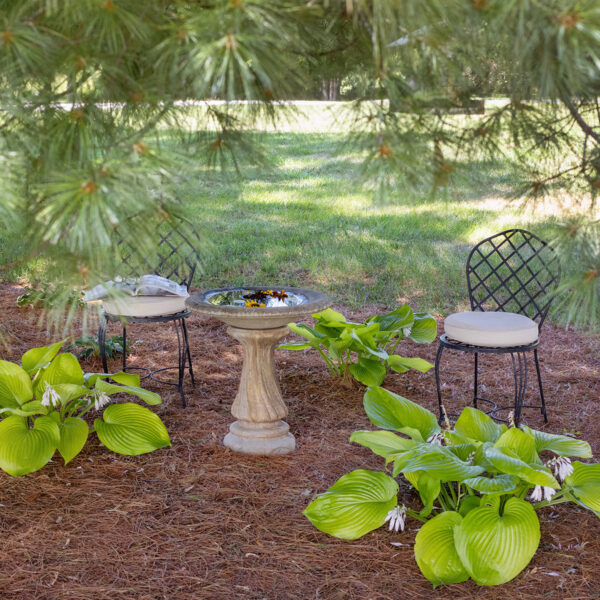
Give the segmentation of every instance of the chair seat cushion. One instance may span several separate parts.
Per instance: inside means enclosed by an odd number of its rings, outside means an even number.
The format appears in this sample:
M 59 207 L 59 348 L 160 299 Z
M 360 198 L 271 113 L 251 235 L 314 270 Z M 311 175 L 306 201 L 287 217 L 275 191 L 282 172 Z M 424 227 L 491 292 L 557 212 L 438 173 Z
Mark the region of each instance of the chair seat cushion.
M 451 314 L 445 319 L 444 326 L 445 332 L 448 338 L 470 345 L 486 347 L 508 347 L 528 345 L 537 341 L 539 334 L 538 326 L 532 319 L 520 314 L 505 312 L 464 312 Z
M 185 301 L 187 297 L 181 296 L 169 296 L 127 296 L 116 299 L 103 299 L 103 309 L 108 314 L 129 317 L 136 317 L 140 318 L 147 317 L 165 316 L 179 313 L 186 310 Z

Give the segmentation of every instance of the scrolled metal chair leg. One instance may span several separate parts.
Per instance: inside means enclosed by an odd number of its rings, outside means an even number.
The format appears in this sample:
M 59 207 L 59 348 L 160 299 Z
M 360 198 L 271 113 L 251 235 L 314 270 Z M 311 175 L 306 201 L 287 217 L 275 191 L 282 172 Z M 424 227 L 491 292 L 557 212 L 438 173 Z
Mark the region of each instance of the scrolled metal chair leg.
M 125 324 L 123 324 L 122 327 L 122 335 L 123 341 L 122 348 L 123 346 L 122 363 L 122 367 L 124 372 L 126 372 L 127 366 L 127 350 L 126 352 L 127 344 L 127 333 Z
M 180 333 L 179 328 L 182 325 L 175 319 L 174 325 L 177 336 L 178 346 L 178 388 L 182 402 L 182 407 L 186 408 L 186 401 L 183 386 L 183 382 L 185 369 L 186 353 L 183 337 L 183 333 Z

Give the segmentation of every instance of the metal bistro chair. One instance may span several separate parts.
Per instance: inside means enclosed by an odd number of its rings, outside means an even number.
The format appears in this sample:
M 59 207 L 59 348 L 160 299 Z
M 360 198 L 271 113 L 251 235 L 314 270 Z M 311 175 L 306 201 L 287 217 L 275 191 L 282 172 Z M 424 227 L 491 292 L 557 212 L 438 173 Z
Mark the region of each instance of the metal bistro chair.
M 189 369 L 192 385 L 195 385 L 187 328 L 185 319 L 192 313 L 184 304 L 185 296 L 133 296 L 124 298 L 116 305 L 105 302 L 98 332 L 98 343 L 104 372 L 108 374 L 108 369 L 105 350 L 105 337 L 109 322 L 121 322 L 123 339 L 123 371 L 132 370 L 139 370 L 147 372 L 141 379 L 149 378 L 159 383 L 177 386 L 181 397 L 182 406 L 186 408 L 186 403 L 183 385 L 185 370 Z M 130 243 L 116 237 L 123 259 L 124 276 L 136 277 L 142 275 L 141 269 L 147 269 L 146 273 L 152 273 L 173 280 L 189 289 L 192 283 L 197 264 L 197 250 L 188 237 L 178 229 L 171 229 L 159 234 L 157 264 L 151 265 L 146 257 L 140 257 Z M 178 365 L 152 370 L 146 367 L 128 367 L 126 352 L 127 332 L 126 323 L 163 323 L 173 322 L 177 336 L 178 346 Z M 161 372 L 178 368 L 178 382 L 168 381 L 158 378 L 155 374 Z
M 435 363 L 436 382 L 441 424 L 444 410 L 442 400 L 439 370 L 442 353 L 446 348 L 474 354 L 474 384 L 473 405 L 477 408 L 478 402 L 488 403 L 492 408 L 486 412 L 499 421 L 507 421 L 495 416 L 499 410 L 514 410 L 514 423 L 519 424 L 522 408 L 539 408 L 546 424 L 548 422 L 538 356 L 539 333 L 546 317 L 560 276 L 560 269 L 556 255 L 548 244 L 530 232 L 520 229 L 512 229 L 501 232 L 482 241 L 472 249 L 467 260 L 466 272 L 471 311 L 452 314 L 444 320 L 445 333 L 441 336 Z M 491 400 L 478 396 L 478 354 L 511 354 L 514 380 L 514 405 L 501 407 Z M 537 406 L 524 405 L 528 374 L 526 353 L 530 351 L 534 354 L 541 404 Z

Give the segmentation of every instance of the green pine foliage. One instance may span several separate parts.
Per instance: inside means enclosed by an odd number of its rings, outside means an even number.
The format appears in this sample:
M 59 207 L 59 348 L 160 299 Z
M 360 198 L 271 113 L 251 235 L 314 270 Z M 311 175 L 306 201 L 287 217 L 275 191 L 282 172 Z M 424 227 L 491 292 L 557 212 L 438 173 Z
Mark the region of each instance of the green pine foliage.
M 567 288 L 564 314 L 579 325 L 599 327 L 600 235 L 595 202 L 600 186 L 600 9 L 594 0 L 449 0 L 286 0 L 276 1 L 238 0 L 0 0 L 0 162 L 2 169 L 0 216 L 14 244 L 3 251 L 10 265 L 44 257 L 49 277 L 80 288 L 111 276 L 121 259 L 114 235 L 136 240 L 141 255 L 155 253 L 156 229 L 162 222 L 177 227 L 183 209 L 170 184 L 192 176 L 185 168 L 189 151 L 205 158 L 208 167 L 262 158 L 248 133 L 258 121 L 275 124 L 287 109 L 277 102 L 315 92 L 315 78 L 350 77 L 354 86 L 352 142 L 365 153 L 362 173 L 366 188 L 383 201 L 412 186 L 444 187 L 454 175 L 455 157 L 472 154 L 493 160 L 508 153 L 518 156 L 525 174 L 518 191 L 538 198 L 557 185 L 568 189 L 590 209 L 590 216 L 574 228 L 569 222 L 557 236 Z M 192 124 L 180 102 L 191 100 L 206 103 L 200 123 Z M 508 100 L 494 102 L 480 115 L 478 100 L 501 95 Z M 179 145 L 163 143 L 165 130 L 178 137 Z M 235 102 L 250 101 L 241 109 Z

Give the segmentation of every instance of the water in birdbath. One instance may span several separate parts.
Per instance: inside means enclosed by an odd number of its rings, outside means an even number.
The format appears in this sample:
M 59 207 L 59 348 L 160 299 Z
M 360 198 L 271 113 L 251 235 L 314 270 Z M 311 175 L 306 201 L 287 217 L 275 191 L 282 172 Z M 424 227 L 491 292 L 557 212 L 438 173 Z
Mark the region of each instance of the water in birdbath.
M 235 289 L 223 290 L 215 292 L 206 296 L 206 301 L 212 304 L 220 306 L 255 307 L 256 308 L 266 307 L 270 308 L 275 307 L 281 307 L 296 306 L 306 302 L 306 297 L 300 294 L 286 291 L 282 289 L 269 289 L 265 290 L 259 289 L 255 289 L 233 288 Z

